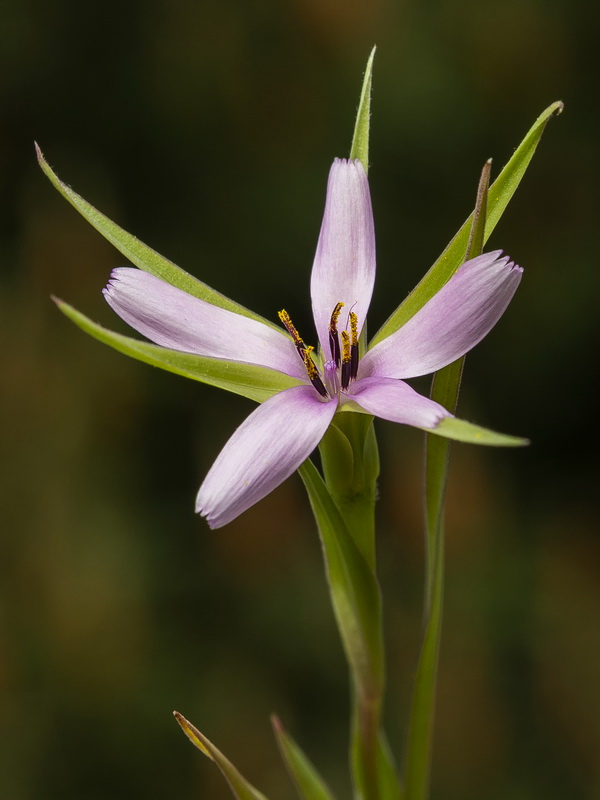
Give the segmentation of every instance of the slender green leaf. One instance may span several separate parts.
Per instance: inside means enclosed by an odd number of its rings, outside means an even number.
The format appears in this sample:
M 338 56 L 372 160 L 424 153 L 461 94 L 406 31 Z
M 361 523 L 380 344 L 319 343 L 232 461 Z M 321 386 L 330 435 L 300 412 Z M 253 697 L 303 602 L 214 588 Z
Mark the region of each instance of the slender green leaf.
M 272 715 L 272 723 L 279 747 L 290 775 L 300 796 L 304 800 L 334 800 L 333 795 L 326 784 L 310 761 L 290 735 L 286 732 L 277 716 Z
M 427 432 L 440 436 L 458 441 L 474 444 L 493 446 L 503 446 L 507 447 L 524 446 L 530 443 L 528 439 L 513 436 L 492 431 L 458 418 L 452 417 L 447 417 L 434 429 Z
M 424 604 L 424 632 L 417 666 L 412 694 L 404 773 L 406 800 L 426 800 L 429 788 L 435 701 L 443 609 L 444 573 L 444 506 L 447 481 L 450 446 L 449 439 L 426 435 L 425 487 L 425 512 L 426 558 Z M 452 410 L 456 408 L 464 361 L 462 357 L 434 375 L 431 397 Z
M 307 460 L 298 470 L 306 488 L 322 541 L 334 610 L 354 681 L 366 691 L 372 691 L 381 684 L 383 664 L 381 631 L 371 625 L 372 619 L 379 619 L 380 599 L 379 590 L 373 574 L 348 531 L 344 522 L 319 473 L 311 461 Z
M 355 709 L 353 716 L 352 735 L 351 747 L 355 784 L 358 788 L 358 797 L 365 800 L 373 798 L 380 800 L 403 800 L 404 796 L 403 790 L 385 734 L 380 726 L 376 732 L 375 745 L 376 749 L 375 758 L 375 781 L 370 780 L 365 768 L 367 764 L 365 749 L 369 742 L 365 741 L 360 729 L 361 722 L 359 709 Z
M 361 161 L 366 173 L 368 173 L 369 165 L 369 143 L 370 111 L 373 61 L 375 55 L 376 47 L 373 47 L 366 66 L 356 120 L 350 154 L 350 159 L 358 159 Z
M 299 380 L 265 367 L 239 362 L 229 361 L 176 351 L 125 336 L 111 331 L 94 322 L 63 301 L 55 299 L 56 304 L 63 313 L 85 332 L 116 350 L 135 359 L 170 372 L 244 396 L 260 403 L 282 390 L 301 384 Z
M 416 287 L 392 314 L 373 338 L 369 345 L 371 347 L 384 339 L 403 325 L 440 289 L 464 261 L 473 219 L 471 214 L 441 255 Z M 563 109 L 562 102 L 555 102 L 540 115 L 496 180 L 489 189 L 487 217 L 483 242 L 487 241 L 500 219 L 527 169 L 547 123 L 552 117 L 561 113 Z
M 425 627 L 413 688 L 404 777 L 405 783 L 405 800 L 426 800 L 429 790 L 434 710 L 442 623 L 444 576 L 444 522 L 440 518 L 435 537 L 435 550 L 430 554 L 431 564 L 432 592 L 428 618 Z M 445 493 L 445 474 L 444 476 L 444 495 Z
M 39 163 L 42 169 L 51 182 L 64 198 L 68 200 L 80 214 L 125 256 L 133 264 L 143 270 L 155 275 L 168 283 L 212 304 L 262 322 L 272 327 L 278 328 L 275 324 L 226 297 L 197 279 L 149 247 L 105 216 L 58 178 L 46 161 L 36 143 L 36 149 Z
M 530 443 L 528 439 L 495 432 L 464 420 L 453 417 L 442 420 L 435 429 L 423 429 L 426 433 L 467 443 L 492 446 L 524 446 Z M 369 414 L 353 402 L 349 401 L 343 407 L 342 412 L 357 412 L 365 415 Z M 436 401 L 448 408 L 449 406 L 440 401 Z
M 176 720 L 190 741 L 205 755 L 216 763 L 229 785 L 234 796 L 239 800 L 268 800 L 265 796 L 248 782 L 239 772 L 236 768 L 221 752 L 218 748 L 177 711 L 173 712 Z
M 355 784 L 360 797 L 369 798 L 376 795 L 382 800 L 400 800 L 401 789 L 384 736 L 380 729 L 380 707 L 383 688 L 383 646 L 381 624 L 381 601 L 378 584 L 374 573 L 359 550 L 321 476 L 309 459 L 298 469 L 307 490 L 322 542 L 333 608 L 352 676 L 353 712 L 352 739 L 352 759 Z M 374 790 L 373 781 L 378 785 Z
M 404 800 L 404 790 L 398 774 L 394 758 L 391 752 L 389 744 L 383 731 L 380 731 L 378 742 L 377 765 L 377 770 L 379 781 L 379 792 L 380 800 Z
M 426 800 L 429 791 L 435 701 L 443 609 L 444 573 L 444 506 L 449 463 L 450 441 L 427 434 L 425 456 L 425 530 L 426 554 L 424 604 L 424 633 L 413 688 L 406 753 L 405 784 L 407 800 Z M 456 411 L 465 359 L 464 356 L 435 373 L 430 396 L 452 413 Z M 465 254 L 466 258 L 476 257 L 483 247 L 491 160 L 484 166 L 479 182 L 471 229 Z M 452 419 L 453 423 L 460 422 L 459 429 L 470 429 L 469 424 Z

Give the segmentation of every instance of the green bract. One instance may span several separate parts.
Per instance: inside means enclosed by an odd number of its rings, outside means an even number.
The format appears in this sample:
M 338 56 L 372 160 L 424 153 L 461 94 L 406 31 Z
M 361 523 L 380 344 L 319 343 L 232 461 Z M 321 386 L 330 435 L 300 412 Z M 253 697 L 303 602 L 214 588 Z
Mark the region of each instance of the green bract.
M 260 366 L 239 362 L 201 356 L 169 349 L 113 332 L 94 322 L 63 301 L 54 299 L 60 310 L 85 332 L 116 350 L 138 360 L 188 378 L 202 382 L 246 397 L 260 403 L 284 389 L 300 384 L 300 381 L 275 370 Z
M 440 289 L 464 261 L 473 219 L 471 214 L 437 260 L 416 287 L 392 314 L 371 340 L 371 347 L 381 341 L 403 325 L 409 319 Z M 552 117 L 561 113 L 563 109 L 563 102 L 557 101 L 547 108 L 538 118 L 496 180 L 490 187 L 487 199 L 487 219 L 482 244 L 486 242 L 499 221 L 527 169 L 547 123 Z

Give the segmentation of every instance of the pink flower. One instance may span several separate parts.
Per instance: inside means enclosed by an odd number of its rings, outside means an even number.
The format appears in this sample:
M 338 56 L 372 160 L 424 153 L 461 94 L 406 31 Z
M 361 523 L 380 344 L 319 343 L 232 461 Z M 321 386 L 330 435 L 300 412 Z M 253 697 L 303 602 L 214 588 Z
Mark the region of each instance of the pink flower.
M 311 276 L 312 307 L 319 346 L 316 352 L 303 341 L 285 310 L 279 313 L 286 332 L 198 299 L 150 274 L 131 268 L 115 269 L 103 294 L 114 311 L 136 330 L 158 345 L 184 352 L 267 367 L 299 380 L 298 384 L 277 393 L 260 405 L 233 434 L 214 463 L 198 492 L 196 508 L 213 529 L 225 525 L 269 493 L 295 471 L 317 446 L 338 411 L 357 411 L 434 432 L 443 419 L 453 416 L 442 406 L 413 390 L 404 380 L 436 371 L 468 352 L 490 331 L 507 307 L 521 279 L 522 270 L 499 251 L 481 255 L 463 264 L 440 290 L 407 323 L 359 357 L 359 339 L 372 296 L 376 270 L 374 225 L 367 177 L 360 161 L 337 160 L 331 166 L 324 215 Z

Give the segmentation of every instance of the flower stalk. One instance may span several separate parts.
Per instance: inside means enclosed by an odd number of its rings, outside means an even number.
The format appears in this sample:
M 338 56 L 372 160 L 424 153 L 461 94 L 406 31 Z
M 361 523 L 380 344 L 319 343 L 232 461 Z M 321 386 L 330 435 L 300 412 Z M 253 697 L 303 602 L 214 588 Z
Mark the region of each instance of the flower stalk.
M 423 638 L 416 674 L 408 732 L 405 773 L 406 800 L 426 800 L 429 792 L 432 750 L 433 727 L 443 612 L 445 535 L 444 522 L 444 511 L 450 451 L 450 442 L 426 435 L 425 448 L 425 564 Z M 479 182 L 466 255 L 467 259 L 475 257 L 481 253 L 483 247 L 491 166 L 491 159 L 484 165 Z M 457 406 L 465 359 L 464 356 L 435 373 L 432 382 L 431 397 L 455 413 Z
M 381 595 L 376 575 L 375 523 L 376 483 L 379 471 L 379 461 L 372 417 L 355 414 L 342 414 L 337 425 L 331 427 L 320 446 L 320 452 L 326 486 L 360 554 L 364 560 L 377 602 L 365 608 L 365 631 L 371 640 L 364 645 L 377 655 L 368 664 L 369 668 L 351 669 L 352 713 L 351 736 L 351 758 L 355 783 L 359 796 L 369 800 L 378 800 L 383 796 L 379 786 L 378 755 L 385 680 L 384 671 Z M 352 619 L 344 622 L 349 629 L 348 635 L 356 635 L 352 630 Z M 346 469 L 339 469 L 345 463 Z

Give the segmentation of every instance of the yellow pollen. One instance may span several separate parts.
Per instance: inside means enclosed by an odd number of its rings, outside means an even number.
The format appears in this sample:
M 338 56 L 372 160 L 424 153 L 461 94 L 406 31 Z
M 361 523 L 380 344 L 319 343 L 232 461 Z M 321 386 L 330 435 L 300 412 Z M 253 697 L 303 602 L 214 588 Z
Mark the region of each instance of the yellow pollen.
M 280 311 L 279 310 L 278 315 L 282 323 L 294 341 L 296 346 L 304 347 L 304 343 L 297 330 L 293 324 L 289 315 L 287 311 L 284 309 Z
M 349 315 L 352 341 L 352 345 L 355 346 L 358 344 L 358 318 L 356 313 L 351 311 Z
M 310 380 L 312 380 L 318 372 L 311 355 L 315 347 L 309 346 L 302 351 L 302 357 Z
M 338 302 L 335 307 L 332 313 L 330 321 L 329 330 L 334 334 L 337 330 L 337 325 L 341 310 L 344 305 L 344 302 Z
M 341 331 L 342 345 L 342 362 L 349 362 L 351 358 L 351 347 L 350 336 L 347 331 Z

